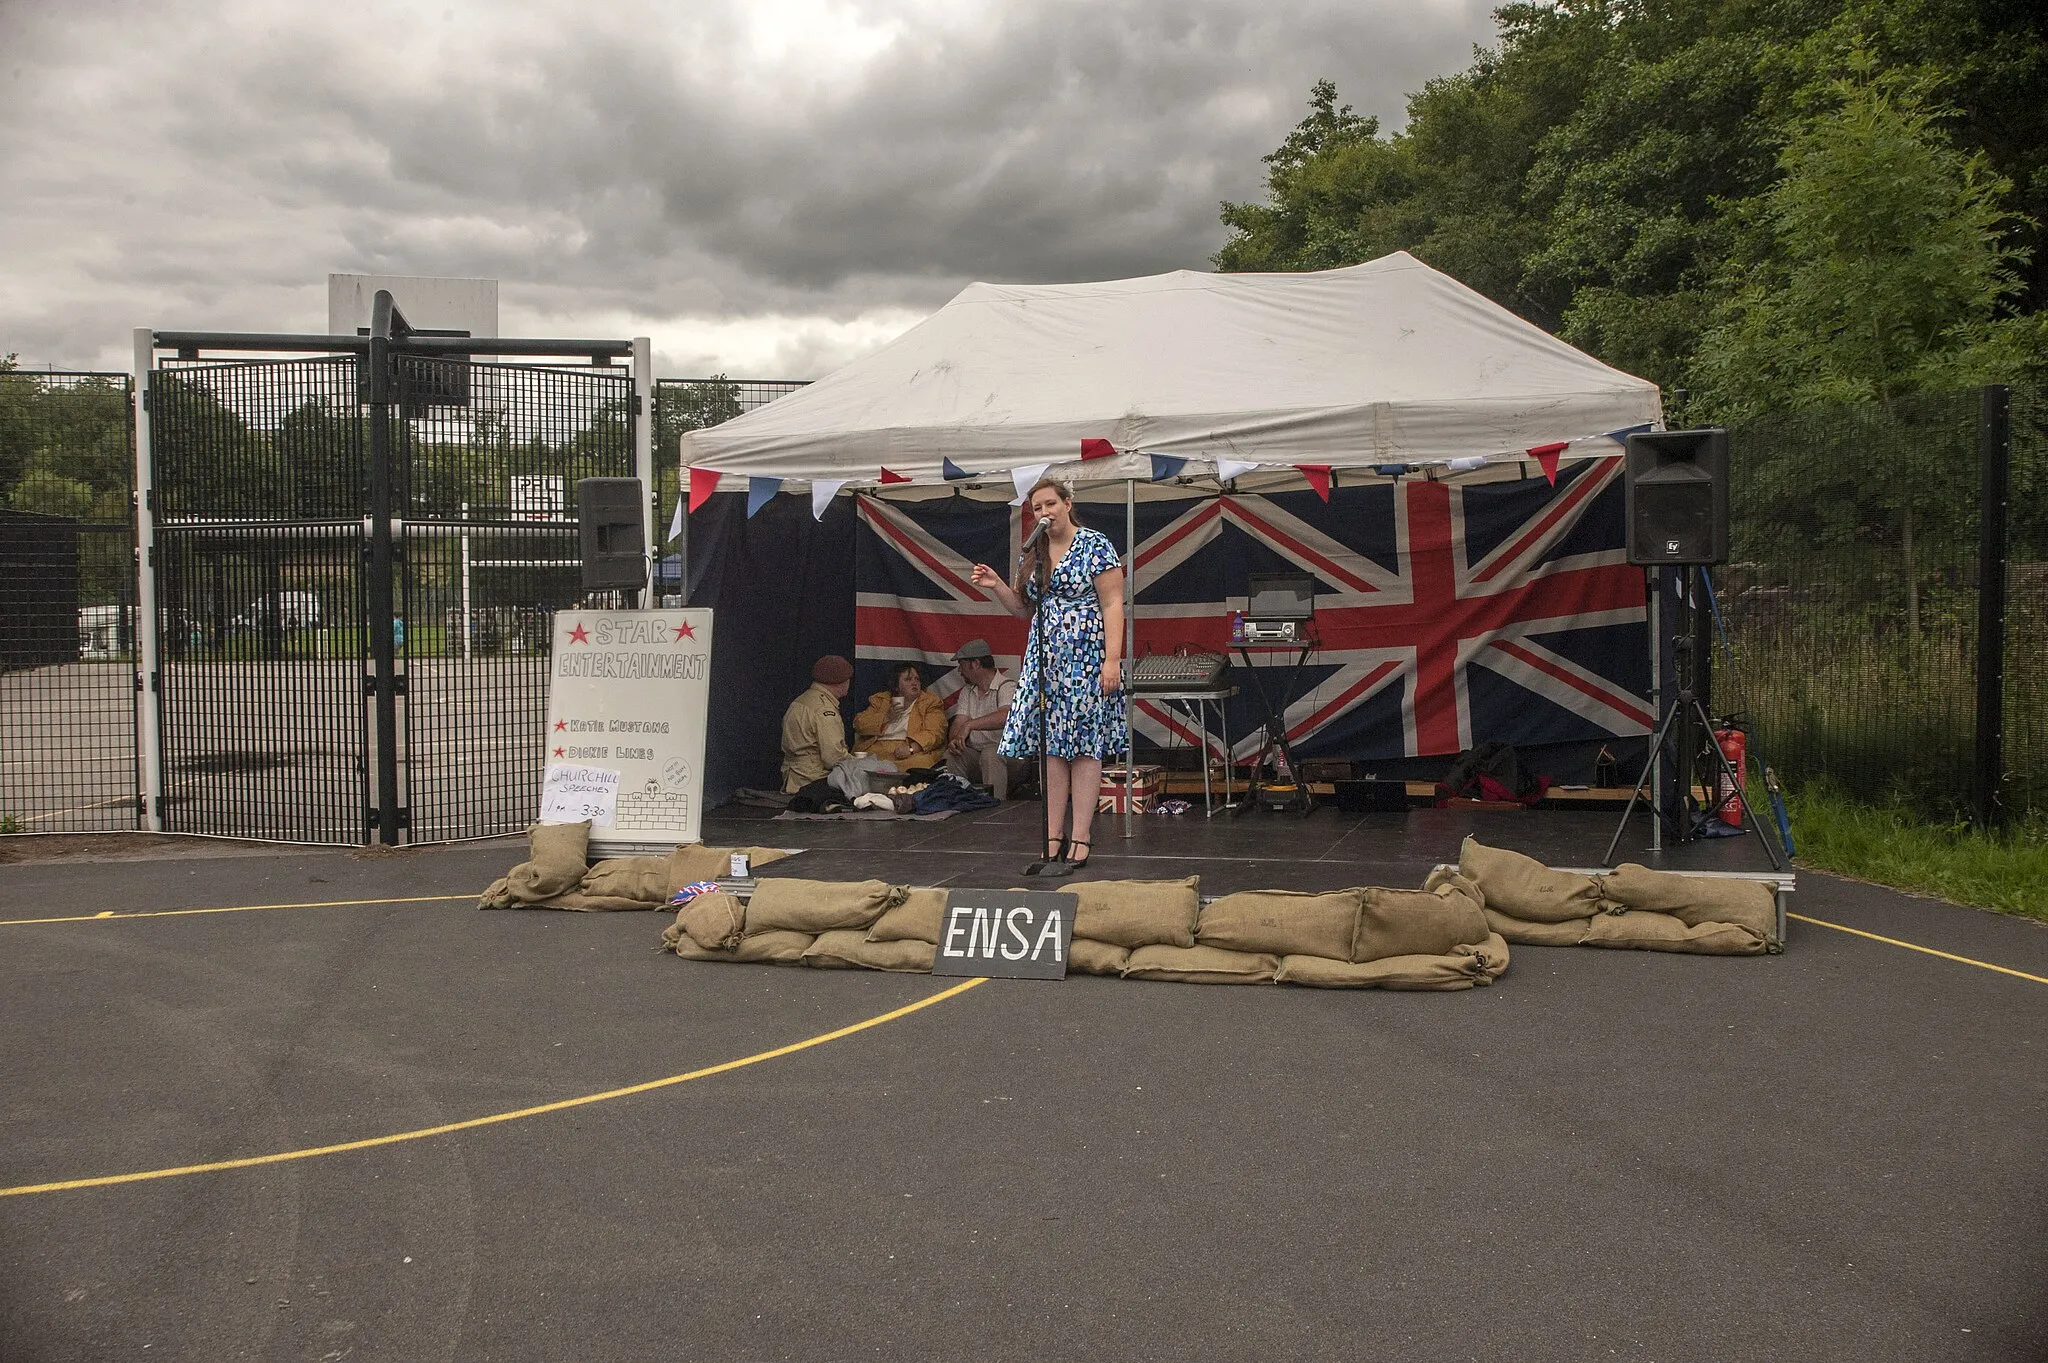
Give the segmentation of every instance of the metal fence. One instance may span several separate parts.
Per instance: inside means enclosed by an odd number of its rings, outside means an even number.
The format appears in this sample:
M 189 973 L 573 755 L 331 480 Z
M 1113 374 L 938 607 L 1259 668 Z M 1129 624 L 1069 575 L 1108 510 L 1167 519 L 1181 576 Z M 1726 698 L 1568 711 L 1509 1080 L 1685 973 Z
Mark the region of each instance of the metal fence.
M 731 379 L 722 374 L 704 378 L 670 378 L 657 381 L 654 409 L 654 442 L 657 485 L 654 491 L 658 526 L 666 526 L 680 494 L 679 439 L 684 432 L 709 427 L 751 411 L 806 386 L 807 381 Z
M 90 372 L 0 370 L 0 830 L 41 833 L 132 830 L 138 826 L 134 647 L 136 618 L 132 518 L 131 399 L 128 375 Z
M 2048 451 L 2048 395 L 2031 387 L 1920 396 L 1886 406 L 1840 407 L 1780 415 L 1733 430 L 1732 560 L 1713 575 L 1738 660 L 1739 686 L 1725 670 L 1715 686 L 1718 708 L 1747 713 L 1761 755 L 1792 785 L 1824 779 L 1865 800 L 1905 803 L 1932 819 L 2035 819 L 2048 812 Z M 1993 485 L 2003 460 L 2008 487 L 2002 499 Z

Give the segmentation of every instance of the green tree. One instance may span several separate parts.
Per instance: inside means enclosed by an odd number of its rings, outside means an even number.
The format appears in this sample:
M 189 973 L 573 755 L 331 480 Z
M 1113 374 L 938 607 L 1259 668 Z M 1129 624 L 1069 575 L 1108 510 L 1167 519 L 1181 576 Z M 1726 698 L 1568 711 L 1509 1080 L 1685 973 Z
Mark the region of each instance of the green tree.
M 1784 178 L 1743 208 L 1741 242 L 1727 260 L 1715 322 L 1703 338 L 1694 369 L 1709 409 L 1739 419 L 1770 411 L 1868 403 L 1884 413 L 1883 438 L 1866 443 L 1855 461 L 1863 486 L 1835 504 L 1861 511 L 1875 501 L 1902 562 L 1909 632 L 1919 633 L 1921 593 L 1918 541 L 1925 532 L 1962 533 L 1954 509 L 1968 506 L 1974 468 L 1913 431 L 1904 399 L 2016 377 L 2039 337 L 2038 319 L 2003 315 L 2023 286 L 2017 271 L 2026 251 L 2010 241 L 2015 219 L 2001 206 L 2011 184 L 1990 170 L 1983 154 L 1956 150 L 1920 83 L 1907 73 L 1880 71 L 1871 48 L 1858 44 L 1846 59 L 1850 74 L 1824 83 L 1778 158 Z M 1784 449 L 1772 480 L 1793 506 L 1809 504 L 1823 469 L 1805 467 L 1818 452 Z

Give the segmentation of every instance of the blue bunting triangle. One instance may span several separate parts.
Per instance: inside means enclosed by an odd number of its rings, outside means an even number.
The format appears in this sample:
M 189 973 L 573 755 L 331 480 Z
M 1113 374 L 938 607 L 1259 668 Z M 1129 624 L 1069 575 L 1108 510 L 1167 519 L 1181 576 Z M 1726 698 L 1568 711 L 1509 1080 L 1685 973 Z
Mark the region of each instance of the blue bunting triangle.
M 964 480 L 975 476 L 961 468 L 948 457 L 943 457 L 942 462 L 942 475 L 945 480 L 950 481 Z
M 1180 475 L 1187 462 L 1187 458 L 1155 454 L 1150 454 L 1151 466 L 1150 481 L 1155 482 L 1163 481 Z
M 1604 437 L 1618 443 L 1625 443 L 1626 438 L 1632 434 L 1646 432 L 1652 430 L 1652 423 L 1642 423 L 1606 433 Z
M 749 476 L 748 485 L 746 515 L 749 520 L 778 493 L 782 478 Z

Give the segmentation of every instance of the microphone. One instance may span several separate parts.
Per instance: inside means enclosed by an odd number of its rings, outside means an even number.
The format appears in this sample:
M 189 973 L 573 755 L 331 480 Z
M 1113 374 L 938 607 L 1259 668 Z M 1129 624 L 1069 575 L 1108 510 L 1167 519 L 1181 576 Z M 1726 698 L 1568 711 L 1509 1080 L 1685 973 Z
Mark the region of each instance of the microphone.
M 1036 528 L 1026 540 L 1022 546 L 1019 554 L 1031 552 L 1049 532 L 1053 519 L 1049 516 L 1040 517 Z

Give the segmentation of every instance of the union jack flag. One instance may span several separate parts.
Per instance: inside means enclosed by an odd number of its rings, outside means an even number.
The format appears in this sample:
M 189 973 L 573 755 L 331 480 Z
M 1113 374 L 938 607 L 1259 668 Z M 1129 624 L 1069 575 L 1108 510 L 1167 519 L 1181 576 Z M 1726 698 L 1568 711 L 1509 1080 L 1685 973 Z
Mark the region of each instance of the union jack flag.
M 1298 755 L 1380 760 L 1449 755 L 1493 739 L 1520 746 L 1647 735 L 1652 727 L 1644 583 L 1626 560 L 1620 459 L 1601 459 L 1560 471 L 1555 487 L 1542 478 L 1463 485 L 1417 479 L 1332 490 L 1328 503 L 1310 492 L 1140 502 L 1137 509 L 1137 653 L 1229 649 L 1229 611 L 1241 605 L 1250 572 L 1301 570 L 1316 578 L 1315 650 L 1301 669 L 1284 714 Z M 1014 673 L 1027 627 L 969 581 L 972 564 L 1013 565 L 1023 530 L 1021 509 L 960 497 L 901 503 L 863 496 L 858 501 L 856 644 L 863 681 L 879 689 L 888 663 L 911 658 L 943 670 L 963 642 L 981 637 Z M 1131 711 L 1139 740 L 1161 745 L 1202 743 L 1200 730 L 1169 705 L 1140 700 Z M 1243 677 L 1229 721 L 1235 761 L 1256 755 L 1264 716 Z M 1076 502 L 1078 517 L 1128 552 L 1122 503 Z M 1260 679 L 1277 690 L 1292 651 L 1253 657 L 1275 668 Z M 959 679 L 950 671 L 933 688 L 949 698 Z

